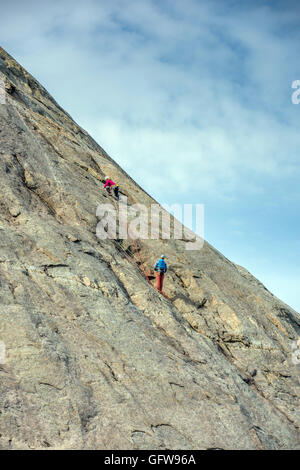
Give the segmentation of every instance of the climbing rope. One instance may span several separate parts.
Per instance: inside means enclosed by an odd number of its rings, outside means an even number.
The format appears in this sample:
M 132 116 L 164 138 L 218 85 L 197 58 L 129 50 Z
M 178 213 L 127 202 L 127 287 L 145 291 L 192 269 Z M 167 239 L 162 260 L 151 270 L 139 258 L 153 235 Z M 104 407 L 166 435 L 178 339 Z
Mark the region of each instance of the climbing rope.
M 136 241 L 133 237 L 131 237 L 129 230 L 128 221 L 126 224 L 127 228 L 127 232 L 129 237 L 132 241 L 134 245 L 137 256 L 139 259 L 141 270 L 145 277 L 148 283 L 153 287 L 152 283 L 150 281 L 149 277 L 144 268 L 144 265 L 142 261 L 141 257 Z M 114 204 L 117 210 L 119 210 L 119 206 L 113 197 L 114 196 L 112 196 Z M 162 291 L 159 292 L 168 300 L 172 300 Z M 122 246 L 123 251 L 125 252 L 126 256 L 128 256 L 126 252 Z
M 126 222 L 127 230 L 128 235 L 132 242 L 133 242 L 136 253 L 140 263 L 141 270 L 143 273 L 148 283 L 152 286 L 149 277 L 144 268 L 144 267 L 140 254 L 136 241 L 133 237 L 131 237 L 129 230 L 128 222 Z M 116 202 L 113 197 L 113 202 L 117 210 L 119 211 L 119 206 L 117 202 Z M 126 251 L 125 253 L 127 254 Z
M 144 266 L 140 253 L 138 246 L 134 237 L 133 238 L 130 234 L 128 223 L 126 221 L 127 233 L 133 244 L 136 252 L 136 255 L 139 261 L 139 268 L 142 273 L 149 284 L 153 287 L 154 287 L 150 281 L 149 275 L 147 273 L 144 267 Z M 112 197 L 113 202 L 118 212 L 119 210 L 119 204 L 115 201 L 114 197 L 111 192 L 111 188 L 109 186 L 109 193 Z M 105 186 L 104 184 L 104 189 L 108 184 L 111 186 L 115 184 L 111 179 L 110 181 L 108 176 L 104 179 L 107 180 Z M 165 294 L 164 294 L 160 286 L 157 289 L 163 296 L 169 300 L 172 300 Z M 119 247 L 120 246 L 121 247 L 126 255 L 127 257 L 127 253 L 120 243 Z

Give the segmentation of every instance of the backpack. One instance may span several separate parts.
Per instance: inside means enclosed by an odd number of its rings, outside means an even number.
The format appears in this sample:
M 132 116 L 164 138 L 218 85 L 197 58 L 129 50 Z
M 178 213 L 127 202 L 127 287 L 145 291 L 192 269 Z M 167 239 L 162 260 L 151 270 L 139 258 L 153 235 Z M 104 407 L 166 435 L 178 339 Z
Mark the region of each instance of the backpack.
M 158 266 L 157 267 L 159 271 L 164 272 L 165 272 L 166 266 L 166 264 L 164 260 L 162 259 L 161 258 L 158 262 Z

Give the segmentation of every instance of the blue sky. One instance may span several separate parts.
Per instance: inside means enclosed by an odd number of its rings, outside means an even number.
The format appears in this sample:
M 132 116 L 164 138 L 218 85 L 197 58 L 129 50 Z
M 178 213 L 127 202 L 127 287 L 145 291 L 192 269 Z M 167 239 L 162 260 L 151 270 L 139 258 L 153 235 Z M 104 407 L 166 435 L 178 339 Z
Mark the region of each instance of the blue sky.
M 44 85 L 55 98 L 145 190 L 162 203 L 205 203 L 205 238 L 231 260 L 245 267 L 258 278 L 276 295 L 300 312 L 299 222 L 300 132 L 300 106 L 292 103 L 292 82 L 300 79 L 299 47 L 300 43 L 300 3 L 296 1 L 174 0 L 87 0 L 83 2 L 66 0 L 46 2 L 28 0 L 7 2 L 1 12 L 0 44 Z

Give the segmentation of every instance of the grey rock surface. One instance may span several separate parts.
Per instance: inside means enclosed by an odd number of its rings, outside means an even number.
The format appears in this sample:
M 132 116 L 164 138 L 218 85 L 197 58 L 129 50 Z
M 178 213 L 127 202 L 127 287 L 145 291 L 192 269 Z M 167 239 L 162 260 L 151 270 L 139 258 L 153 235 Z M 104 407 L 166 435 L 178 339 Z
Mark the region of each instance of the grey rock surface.
M 0 79 L 5 80 L 6 104 L 0 105 L 0 176 L 1 180 L 0 221 L 0 339 L 6 345 L 6 360 L 0 367 L 0 448 L 5 449 L 290 449 L 299 448 L 299 365 L 292 362 L 292 344 L 299 339 L 300 315 L 274 296 L 245 269 L 232 263 L 206 242 L 200 251 L 186 251 L 186 240 L 138 240 L 138 256 L 131 240 L 99 240 L 96 235 L 98 204 L 111 201 L 102 190 L 106 173 L 119 182 L 122 194 L 127 195 L 129 204 L 142 203 L 149 207 L 154 202 L 54 100 L 41 85 L 0 47 Z M 165 252 L 170 267 L 165 284 L 166 299 L 147 282 L 142 271 L 151 272 L 155 259 Z

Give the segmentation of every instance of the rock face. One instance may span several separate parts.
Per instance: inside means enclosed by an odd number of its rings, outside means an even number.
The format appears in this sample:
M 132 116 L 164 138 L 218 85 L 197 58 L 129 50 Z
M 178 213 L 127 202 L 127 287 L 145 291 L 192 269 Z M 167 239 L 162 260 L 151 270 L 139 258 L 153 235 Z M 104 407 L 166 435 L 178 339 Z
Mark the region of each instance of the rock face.
M 275 297 L 246 270 L 232 263 L 207 243 L 200 251 L 187 251 L 185 240 L 137 240 L 138 255 L 131 240 L 99 240 L 96 235 L 96 206 L 109 200 L 102 190 L 105 173 L 117 180 L 129 204 L 142 203 L 149 207 L 154 202 L 54 100 L 43 87 L 4 51 L 0 48 L 0 79 L 5 80 L 6 104 L 0 104 L 0 176 L 1 180 L 0 223 L 0 264 L 1 306 L 0 338 L 6 346 L 6 361 L 0 367 L 0 448 L 5 449 L 49 448 L 58 449 L 291 449 L 299 447 L 299 365 L 292 362 L 292 343 L 298 340 L 300 327 L 299 315 Z M 164 288 L 169 300 L 156 291 L 146 280 L 141 268 L 150 272 L 156 258 L 164 251 L 170 267 Z

